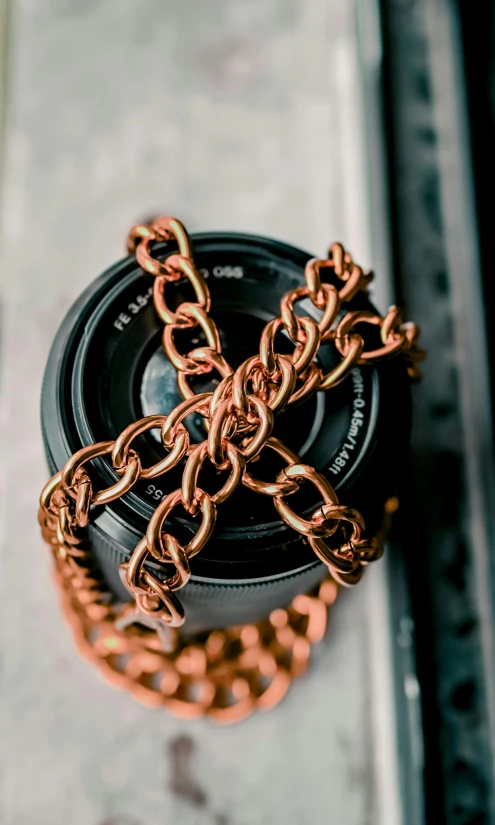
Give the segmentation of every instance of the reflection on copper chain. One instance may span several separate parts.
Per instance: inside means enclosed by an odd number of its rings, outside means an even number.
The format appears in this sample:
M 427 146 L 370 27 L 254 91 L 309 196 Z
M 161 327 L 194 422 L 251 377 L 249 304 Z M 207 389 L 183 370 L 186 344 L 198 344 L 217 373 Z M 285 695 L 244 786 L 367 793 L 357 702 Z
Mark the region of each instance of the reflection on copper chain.
M 267 620 L 259 623 L 212 631 L 200 640 L 182 641 L 177 631 L 172 631 L 167 647 L 156 631 L 156 619 L 149 620 L 138 613 L 133 603 L 119 604 L 110 596 L 95 569 L 90 548 L 80 542 L 77 558 L 66 551 L 66 545 L 60 543 L 54 530 L 47 526 L 44 514 L 40 509 L 40 521 L 44 538 L 51 547 L 55 564 L 54 579 L 59 590 L 64 614 L 70 627 L 80 654 L 98 668 L 102 676 L 115 688 L 128 691 L 140 702 L 151 707 L 164 706 L 177 717 L 193 719 L 205 715 L 219 723 L 228 724 L 243 720 L 254 711 L 272 709 L 285 695 L 293 679 L 303 674 L 307 668 L 312 644 L 320 642 L 326 631 L 328 610 L 337 597 L 338 585 L 329 575 L 312 593 L 298 595 L 288 608 L 274 610 Z M 397 498 L 386 501 L 382 530 L 374 539 L 381 548 L 390 526 L 390 520 L 398 505 Z
M 40 518 L 45 536 L 54 547 L 59 580 L 73 627 L 78 626 L 78 643 L 111 677 L 113 682 L 124 684 L 135 694 L 188 715 L 206 712 L 224 721 L 244 715 L 255 707 L 272 706 L 283 694 L 291 677 L 304 669 L 310 642 L 323 633 L 325 606 L 335 598 L 335 586 L 327 579 L 317 597 L 299 596 L 288 611 L 276 611 L 261 629 L 253 626 L 209 634 L 205 648 L 176 644 L 175 653 L 165 661 L 159 638 L 148 630 L 115 630 L 134 610 L 144 626 L 171 633 L 186 620 L 177 593 L 190 579 L 189 559 L 204 548 L 214 529 L 217 506 L 226 500 L 240 483 L 273 499 L 278 514 L 289 526 L 305 537 L 319 559 L 326 565 L 333 581 L 346 585 L 357 583 L 365 565 L 381 556 L 382 541 L 364 536 L 365 525 L 359 511 L 340 504 L 331 484 L 313 468 L 300 463 L 296 455 L 271 435 L 275 413 L 302 401 L 318 390 L 327 390 L 339 384 L 356 364 L 368 364 L 400 353 L 406 360 L 410 377 L 418 377 L 417 363 L 425 356 L 417 345 L 418 327 L 403 321 L 399 310 L 392 306 L 385 317 L 366 311 L 342 311 L 342 306 L 370 283 L 373 274 L 363 272 L 339 243 L 331 246 L 327 260 L 310 259 L 305 270 L 306 285 L 292 290 L 282 298 L 280 316 L 267 324 L 261 335 L 259 354 L 249 358 L 234 372 L 222 354 L 219 332 L 209 313 L 211 301 L 207 284 L 195 265 L 190 241 L 184 226 L 175 218 L 158 218 L 148 226 L 136 225 L 129 234 L 128 247 L 142 268 L 155 277 L 153 293 L 156 311 L 164 324 L 163 343 L 167 355 L 178 371 L 178 384 L 184 399 L 169 416 L 153 415 L 129 425 L 116 440 L 89 445 L 76 452 L 42 490 Z M 139 479 L 157 478 L 186 459 L 181 487 L 162 500 L 128 563 L 121 566 L 122 578 L 136 602 L 119 610 L 100 601 L 99 586 L 83 572 L 90 563 L 82 536 L 93 509 L 125 495 Z M 185 548 L 164 528 L 168 513 L 179 505 L 199 520 L 198 530 Z M 165 456 L 151 467 L 143 468 L 139 454 L 133 447 L 134 439 L 149 429 L 159 429 Z M 272 482 L 257 480 L 246 468 L 266 447 L 275 451 L 286 465 Z M 88 463 L 107 455 L 119 480 L 104 490 L 94 491 Z M 315 506 L 310 518 L 302 519 L 285 500 L 308 482 L 316 491 Z M 215 495 L 207 493 L 198 485 L 201 468 L 207 459 L 229 476 Z M 166 299 L 170 283 L 188 279 L 196 298 L 171 309 Z M 177 330 L 200 328 L 206 344 L 181 354 L 174 336 Z M 342 359 L 326 376 L 314 360 L 322 343 L 334 344 Z M 184 420 L 193 413 L 203 415 L 208 435 L 203 443 L 191 446 Z M 196 395 L 188 379 L 216 371 L 220 377 L 215 392 Z M 202 698 L 194 702 L 176 695 L 193 672 Z M 360 332 L 364 324 L 378 328 L 381 345 L 369 350 Z M 284 329 L 295 347 L 290 357 L 276 352 L 276 335 Z M 307 297 L 321 313 L 320 321 L 296 313 L 295 306 Z M 179 252 L 155 258 L 154 244 L 175 239 Z M 173 572 L 162 579 L 150 573 L 145 564 L 151 557 Z M 274 678 L 266 691 L 252 684 L 253 673 Z M 122 674 L 112 663 L 117 654 L 131 657 Z M 218 696 L 227 691 L 236 698 L 235 711 Z M 321 280 L 326 270 L 338 285 Z M 302 634 L 299 613 L 307 618 Z M 311 619 L 310 604 L 320 619 Z M 97 628 L 98 644 L 92 641 Z M 154 687 L 160 673 L 160 688 Z

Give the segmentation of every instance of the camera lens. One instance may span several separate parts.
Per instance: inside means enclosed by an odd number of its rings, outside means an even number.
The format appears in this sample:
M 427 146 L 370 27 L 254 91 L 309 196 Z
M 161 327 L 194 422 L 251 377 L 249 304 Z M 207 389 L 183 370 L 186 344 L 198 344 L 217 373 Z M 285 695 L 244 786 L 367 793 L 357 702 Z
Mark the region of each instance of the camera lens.
M 152 305 L 152 276 L 144 275 L 134 258 L 126 258 L 99 277 L 69 311 L 55 339 L 47 364 L 42 395 L 42 427 L 48 464 L 53 473 L 61 468 L 73 452 L 93 442 L 114 438 L 133 421 L 154 413 L 169 414 L 180 401 L 175 368 L 167 359 L 162 346 L 162 325 Z M 372 366 L 355 367 L 345 381 L 327 393 L 319 393 L 277 416 L 273 434 L 329 479 L 342 502 L 362 511 L 369 534 L 380 527 L 384 500 L 393 492 L 390 480 L 408 439 L 410 402 L 406 368 L 398 359 Z M 192 580 L 180 595 L 188 616 L 187 631 L 258 621 L 316 584 L 327 573 L 304 540 L 279 519 L 270 497 L 260 496 L 241 486 L 219 511 L 214 534 L 207 546 L 191 561 Z M 211 314 L 219 330 L 224 354 L 234 368 L 258 351 L 260 334 L 267 321 L 278 315 L 281 295 L 304 283 L 304 267 L 310 256 L 297 248 L 261 237 L 227 233 L 192 235 L 196 263 L 208 283 L 212 301 Z M 166 494 L 180 485 L 181 466 L 152 481 L 140 480 L 126 496 L 97 510 L 89 530 L 93 553 L 111 591 L 122 600 L 131 598 L 119 578 L 119 564 L 127 560 L 144 533 L 154 509 Z M 161 458 L 160 445 L 151 431 L 136 442 L 145 464 Z M 259 477 L 273 478 L 282 468 L 268 449 L 252 466 Z M 92 463 L 95 479 L 105 486 L 118 480 L 110 464 L 99 458 Z M 187 543 L 197 526 L 194 520 L 186 515 L 172 519 L 176 536 Z M 332 343 L 321 347 L 317 358 L 326 372 L 336 365 L 339 356 Z M 205 439 L 202 416 L 187 419 L 192 443 Z M 171 284 L 176 303 L 189 299 L 189 286 L 181 281 Z M 209 374 L 194 378 L 195 392 L 212 390 L 215 385 Z M 359 293 L 348 306 L 358 309 L 372 309 L 366 293 Z M 190 348 L 202 344 L 196 329 L 180 331 Z M 301 311 L 319 321 L 318 311 L 309 300 L 301 302 Z M 155 254 L 165 256 L 176 248 L 171 242 L 157 246 Z M 281 333 L 279 351 L 292 352 L 293 344 Z M 304 513 L 304 493 L 298 493 L 300 507 Z

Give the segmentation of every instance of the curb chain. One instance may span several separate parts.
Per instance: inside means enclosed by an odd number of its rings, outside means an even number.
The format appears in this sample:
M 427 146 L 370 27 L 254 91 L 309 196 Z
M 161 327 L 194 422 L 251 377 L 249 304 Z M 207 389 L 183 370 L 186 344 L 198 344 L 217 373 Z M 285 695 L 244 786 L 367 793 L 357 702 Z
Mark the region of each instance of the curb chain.
M 116 689 L 129 691 L 138 702 L 150 707 L 164 707 L 176 717 L 189 720 L 206 715 L 216 723 L 227 725 L 244 720 L 254 712 L 273 708 L 283 699 L 293 679 L 305 674 L 312 646 L 322 640 L 326 632 L 328 611 L 337 597 L 338 585 L 330 575 L 311 593 L 297 595 L 288 608 L 273 610 L 267 620 L 260 623 L 212 631 L 202 637 L 187 641 L 181 639 L 175 629 L 172 639 L 161 639 L 160 630 L 150 633 L 144 618 L 135 612 L 133 603 L 118 604 L 107 591 L 94 562 L 90 548 L 81 545 L 77 558 L 65 553 L 55 534 L 46 528 L 41 514 L 43 535 L 52 548 L 54 560 L 54 580 L 60 594 L 63 613 L 72 632 L 79 654 L 96 666 L 103 679 Z M 376 539 L 381 544 L 388 533 L 391 517 L 398 505 L 397 499 L 391 498 L 385 504 L 383 525 Z M 148 627 L 157 630 L 152 620 Z
M 154 276 L 153 293 L 154 307 L 164 324 L 163 344 L 166 355 L 176 368 L 182 401 L 169 415 L 150 415 L 130 425 L 115 440 L 96 443 L 78 450 L 43 488 L 40 500 L 40 521 L 45 538 L 55 547 L 59 579 L 75 589 L 78 579 L 89 562 L 84 533 L 93 510 L 126 494 L 138 480 L 160 477 L 185 459 L 181 486 L 163 499 L 149 521 L 146 534 L 121 569 L 121 577 L 136 602 L 124 609 L 139 617 L 133 620 L 156 629 L 181 627 L 186 617 L 176 592 L 188 584 L 191 574 L 189 560 L 201 551 L 213 533 L 218 505 L 226 501 L 240 484 L 271 499 L 280 518 L 305 538 L 319 559 L 327 566 L 332 582 L 350 586 L 359 581 L 365 565 L 379 558 L 384 550 L 380 537 L 366 537 L 363 519 L 357 510 L 340 504 L 331 484 L 272 435 L 275 414 L 306 399 L 317 390 L 328 390 L 343 381 L 355 365 L 372 363 L 400 354 L 405 360 L 410 378 L 419 378 L 418 363 L 425 356 L 416 343 L 420 329 L 412 322 L 404 323 L 399 308 L 392 306 L 385 316 L 362 310 L 345 311 L 345 305 L 368 286 L 374 276 L 357 265 L 340 243 L 331 245 L 327 259 L 311 259 L 305 267 L 305 284 L 290 291 L 281 299 L 280 315 L 268 323 L 262 332 L 258 354 L 247 359 L 234 371 L 223 356 L 219 332 L 209 313 L 211 302 L 208 286 L 195 264 L 190 239 L 183 225 L 176 219 L 162 217 L 147 225 L 137 225 L 129 232 L 128 249 L 143 270 Z M 164 455 L 155 465 L 144 467 L 134 444 L 136 437 L 153 429 L 159 429 Z M 199 520 L 199 527 L 190 542 L 183 546 L 165 524 L 177 506 Z M 247 467 L 266 449 L 274 451 L 284 464 L 274 481 L 264 481 L 253 476 Z M 108 456 L 119 480 L 103 490 L 94 490 L 88 465 L 92 460 Z M 290 497 L 305 485 L 313 485 L 319 502 L 308 519 L 302 517 L 287 503 Z M 201 469 L 207 461 L 228 476 L 219 490 L 212 495 L 199 486 Z M 170 284 L 186 278 L 197 300 L 181 302 L 173 311 L 168 304 Z M 202 331 L 206 344 L 181 354 L 176 339 L 178 331 L 195 328 Z M 332 343 L 341 357 L 338 364 L 325 375 L 315 359 L 321 343 Z M 199 444 L 192 444 L 184 422 L 191 413 L 203 416 L 207 437 Z M 219 381 L 214 392 L 194 393 L 193 376 L 218 373 Z M 322 315 L 318 322 L 295 311 L 301 299 L 309 299 Z M 276 336 L 285 330 L 295 348 L 290 356 L 276 351 Z M 175 240 L 179 249 L 162 260 L 154 255 L 155 244 Z M 373 325 L 379 333 L 379 344 L 369 350 L 362 335 L 363 325 Z M 157 561 L 170 573 L 164 580 L 147 570 L 146 561 Z M 88 592 L 102 592 L 95 579 Z M 327 272 L 338 285 L 322 280 Z M 72 571 L 68 578 L 60 572 L 61 566 Z M 329 583 L 323 586 L 328 604 Z M 98 613 L 106 606 L 97 601 Z

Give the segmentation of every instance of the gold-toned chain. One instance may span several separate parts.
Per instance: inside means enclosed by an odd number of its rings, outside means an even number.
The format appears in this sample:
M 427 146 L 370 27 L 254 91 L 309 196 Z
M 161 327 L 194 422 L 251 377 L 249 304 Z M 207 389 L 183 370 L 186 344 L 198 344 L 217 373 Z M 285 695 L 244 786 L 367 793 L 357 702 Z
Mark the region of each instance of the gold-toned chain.
M 57 563 L 73 571 L 69 576 L 71 583 L 88 558 L 82 531 L 88 524 L 92 509 L 124 496 L 139 479 L 152 479 L 167 472 L 186 458 L 181 487 L 164 497 L 150 520 L 145 536 L 138 544 L 127 563 L 121 564 L 121 575 L 134 599 L 139 617 L 153 627 L 180 627 L 185 621 L 184 611 L 176 593 L 188 583 L 191 574 L 189 560 L 203 549 L 214 529 L 217 509 L 241 483 L 260 494 L 270 496 L 281 519 L 305 538 L 336 582 L 347 585 L 357 583 L 365 565 L 382 555 L 382 542 L 376 537 L 364 537 L 364 522 L 358 510 L 340 504 L 331 483 L 271 435 L 275 413 L 304 400 L 318 390 L 327 390 L 339 384 L 355 365 L 370 363 L 401 353 L 406 359 L 410 377 L 418 377 L 417 364 L 424 356 L 417 345 L 418 329 L 414 323 L 403 323 L 399 309 L 392 306 L 385 317 L 369 311 L 342 311 L 342 307 L 369 284 L 373 275 L 362 270 L 340 244 L 332 244 L 327 260 L 311 259 L 305 267 L 305 285 L 292 290 L 281 299 L 280 316 L 267 323 L 262 333 L 259 352 L 233 370 L 223 356 L 218 329 L 209 314 L 211 302 L 208 286 L 195 264 L 190 241 L 184 226 L 174 218 L 160 218 L 147 225 L 136 225 L 129 234 L 128 248 L 144 271 L 154 276 L 153 295 L 155 308 L 164 325 L 163 343 L 166 354 L 178 371 L 178 384 L 183 400 L 169 415 L 150 415 L 128 426 L 116 439 L 87 446 L 75 453 L 43 489 L 40 501 L 40 519 L 46 539 L 56 548 Z M 198 530 L 185 547 L 164 526 L 173 509 L 180 506 L 200 520 Z M 150 429 L 159 429 L 165 456 L 151 467 L 143 467 L 133 440 Z M 260 481 L 247 471 L 247 464 L 257 458 L 263 449 L 273 450 L 285 464 L 273 482 Z M 94 491 L 87 465 L 91 460 L 108 455 L 119 480 L 106 489 Z M 307 519 L 293 511 L 286 499 L 299 490 L 303 483 L 313 484 L 321 502 Z M 197 301 L 182 303 L 173 311 L 166 302 L 167 284 L 185 278 L 191 283 Z M 206 461 L 230 475 L 215 495 L 205 492 L 199 484 L 199 472 Z M 182 355 L 174 337 L 178 330 L 200 328 L 207 344 Z M 321 342 L 333 342 L 342 359 L 327 375 L 315 361 Z M 202 443 L 192 446 L 184 421 L 192 413 L 203 415 L 208 436 Z M 214 392 L 195 393 L 189 378 L 218 371 L 220 380 Z M 364 323 L 379 327 L 381 346 L 369 351 L 356 327 Z M 319 322 L 295 312 L 296 303 L 307 297 L 322 314 Z M 179 251 L 161 260 L 153 254 L 154 244 L 175 239 Z M 291 356 L 276 352 L 276 335 L 284 329 L 295 346 Z M 145 567 L 149 559 L 172 568 L 171 574 L 163 581 Z M 327 269 L 337 279 L 338 287 L 321 279 Z M 98 602 L 98 616 L 104 607 Z
M 52 548 L 55 563 L 54 580 L 60 592 L 62 609 L 80 654 L 98 668 L 102 677 L 114 688 L 128 691 L 142 704 L 153 707 L 165 707 L 177 717 L 191 719 L 206 715 L 219 724 L 229 724 L 241 721 L 256 711 L 274 708 L 285 695 L 292 681 L 306 671 L 312 646 L 321 641 L 326 631 L 328 611 L 337 597 L 338 585 L 330 575 L 310 593 L 297 595 L 288 607 L 274 610 L 264 622 L 212 631 L 192 640 L 181 639 L 177 630 L 172 631 L 165 646 L 153 619 L 148 629 L 132 603 L 120 604 L 112 597 L 94 566 L 91 548 L 80 543 L 77 557 L 67 554 L 52 530 L 48 529 L 40 512 L 44 537 Z M 398 505 L 397 499 L 391 498 L 385 504 L 383 524 L 376 538 L 381 546 L 390 528 L 390 520 Z

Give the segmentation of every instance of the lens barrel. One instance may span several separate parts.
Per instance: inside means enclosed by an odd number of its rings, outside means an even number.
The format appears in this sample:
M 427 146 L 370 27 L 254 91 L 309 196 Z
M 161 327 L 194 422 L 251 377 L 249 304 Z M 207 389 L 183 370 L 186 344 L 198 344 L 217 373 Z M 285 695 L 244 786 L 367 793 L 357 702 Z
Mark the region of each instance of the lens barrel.
M 148 414 L 168 414 L 180 402 L 175 369 L 165 356 L 161 343 L 163 327 L 155 312 L 152 299 L 152 279 L 129 257 L 109 269 L 88 287 L 67 314 L 52 345 L 43 382 L 41 418 L 47 460 L 51 472 L 59 471 L 73 452 L 93 442 L 116 438 L 127 425 Z M 274 434 L 330 481 L 342 503 L 362 511 L 369 536 L 380 527 L 385 499 L 393 494 L 398 465 L 408 443 L 411 402 L 406 367 L 400 358 L 369 366 L 356 366 L 342 384 L 276 416 Z M 271 499 L 240 487 L 224 505 L 220 505 L 214 535 L 203 551 L 191 561 L 192 580 L 179 594 L 187 615 L 187 632 L 262 620 L 275 608 L 287 606 L 297 593 L 308 591 L 327 573 L 304 540 L 278 518 Z M 224 356 L 234 368 L 258 351 L 260 334 L 267 321 L 278 315 L 282 294 L 304 283 L 304 267 L 311 255 L 291 246 L 261 237 L 229 233 L 193 234 L 195 262 L 207 281 L 212 299 L 211 314 L 219 328 Z M 159 478 L 139 481 L 125 497 L 93 511 L 89 533 L 94 556 L 110 590 L 121 600 L 131 599 L 119 576 L 119 563 L 126 561 L 143 535 L 154 509 L 165 495 L 180 486 L 181 466 Z M 249 467 L 253 475 L 273 480 L 283 466 L 275 455 L 265 455 Z M 108 462 L 100 458 L 90 465 L 94 487 L 113 484 L 119 478 Z M 146 466 L 161 458 L 160 443 L 148 432 L 135 443 Z M 195 519 L 180 513 L 171 519 L 174 534 L 185 544 L 197 528 Z M 317 359 L 326 372 L 336 365 L 339 356 L 332 343 L 322 345 Z M 177 303 L 189 299 L 189 286 L 181 281 L 166 286 Z M 186 422 L 194 443 L 206 437 L 202 417 Z M 203 343 L 196 330 L 183 330 L 184 352 Z M 360 292 L 346 307 L 373 310 L 367 295 Z M 194 389 L 199 392 L 215 388 L 208 374 L 194 378 Z M 203 488 L 219 489 L 214 471 L 201 475 Z M 301 302 L 301 312 L 319 321 L 319 311 L 308 300 Z M 177 248 L 173 242 L 157 245 L 154 254 L 164 258 Z M 280 352 L 294 350 L 289 338 L 281 333 L 276 341 Z M 305 502 L 304 493 L 296 493 L 300 513 L 315 506 L 315 499 Z M 164 576 L 159 564 L 148 567 Z

